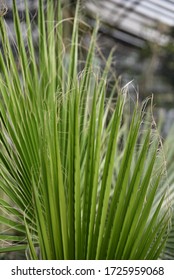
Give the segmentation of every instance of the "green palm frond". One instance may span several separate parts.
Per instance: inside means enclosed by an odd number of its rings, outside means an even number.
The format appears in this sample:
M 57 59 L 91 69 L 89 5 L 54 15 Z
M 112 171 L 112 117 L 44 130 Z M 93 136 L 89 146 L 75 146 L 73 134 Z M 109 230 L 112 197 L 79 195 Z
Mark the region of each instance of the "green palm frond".
M 78 3 L 74 21 L 69 58 L 67 63 L 62 31 L 63 23 L 61 16 L 62 12 L 60 5 L 55 13 L 52 1 L 48 1 L 47 10 L 44 12 L 43 1 L 39 0 L 38 29 L 39 42 L 36 50 L 33 42 L 29 12 L 26 4 L 27 42 L 22 38 L 21 26 L 15 0 L 13 11 L 16 40 L 16 49 L 20 70 L 16 65 L 16 59 L 8 38 L 4 21 L 0 19 L 0 25 L 3 50 L 0 54 L 0 93 L 1 131 L 0 138 L 1 156 L 0 187 L 3 194 L 0 200 L 1 211 L 0 224 L 5 226 L 5 230 L 0 235 L 1 242 L 0 252 L 27 249 L 27 257 L 35 259 L 158 259 L 165 245 L 171 214 L 168 208 L 163 207 L 167 192 L 167 188 L 163 187 L 162 194 L 157 200 L 157 196 L 163 176 L 163 161 L 161 156 L 160 140 L 152 130 L 150 122 L 144 125 L 145 118 L 144 109 L 138 103 L 134 105 L 134 112 L 128 117 L 126 113 L 128 97 L 120 90 L 114 103 L 112 99 L 116 86 L 114 87 L 110 98 L 106 99 L 107 85 L 107 79 L 112 59 L 112 52 L 109 57 L 104 70 L 100 72 L 95 66 L 95 54 L 98 24 L 93 32 L 83 72 L 78 73 L 79 58 Z

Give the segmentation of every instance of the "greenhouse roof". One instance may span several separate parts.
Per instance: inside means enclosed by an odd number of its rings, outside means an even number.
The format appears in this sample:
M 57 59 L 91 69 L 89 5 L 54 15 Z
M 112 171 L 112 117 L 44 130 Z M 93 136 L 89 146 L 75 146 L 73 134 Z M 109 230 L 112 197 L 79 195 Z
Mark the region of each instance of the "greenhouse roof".
M 107 0 L 87 0 L 85 5 L 86 9 L 88 15 L 99 16 L 104 23 L 103 28 L 104 30 L 117 39 L 129 44 L 139 47 L 146 41 L 157 42 L 162 45 L 168 41 L 168 36 L 166 36 L 167 32 L 174 26 L 174 0 Z

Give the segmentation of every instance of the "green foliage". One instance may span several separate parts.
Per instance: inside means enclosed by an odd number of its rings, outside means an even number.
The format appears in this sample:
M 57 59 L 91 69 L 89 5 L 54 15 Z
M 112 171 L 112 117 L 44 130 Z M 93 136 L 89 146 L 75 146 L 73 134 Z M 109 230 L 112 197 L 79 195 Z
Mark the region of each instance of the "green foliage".
M 170 131 L 165 140 L 164 145 L 164 150 L 166 155 L 166 161 L 167 179 L 163 184 L 163 188 L 167 189 L 166 197 L 165 202 L 166 200 L 166 207 L 170 206 L 170 210 L 172 217 L 171 221 L 169 234 L 167 240 L 165 248 L 162 253 L 161 256 L 162 259 L 169 259 L 173 260 L 174 258 L 174 159 L 174 144 L 173 140 L 174 130 L 174 125 L 170 130 Z M 160 196 L 160 191 L 159 194 Z
M 13 10 L 16 39 L 15 46 L 21 69 L 17 69 L 15 58 L 7 34 L 3 18 L 0 23 L 3 51 L 0 56 L 1 124 L 0 144 L 1 148 L 1 158 L 0 189 L 8 199 L 2 197 L 0 201 L 2 212 L 0 219 L 0 223 L 8 228 L 0 235 L 1 243 L 0 252 L 21 250 L 26 249 L 27 258 L 35 259 L 157 259 L 165 245 L 170 217 L 170 212 L 164 205 L 166 188 L 162 188 L 161 194 L 158 200 L 156 195 L 160 187 L 163 170 L 159 140 L 145 116 L 144 108 L 135 103 L 133 115 L 128 118 L 126 113 L 128 100 L 125 93 L 119 92 L 115 103 L 112 102 L 113 91 L 109 99 L 105 98 L 107 87 L 107 78 L 112 58 L 112 53 L 102 74 L 95 66 L 94 60 L 96 43 L 97 27 L 93 31 L 87 57 L 83 71 L 78 74 L 78 26 L 79 22 L 78 11 L 78 3 L 74 22 L 69 59 L 67 64 L 66 62 L 63 42 L 61 12 L 60 4 L 55 14 L 52 1 L 48 1 L 47 12 L 44 12 L 43 1 L 39 0 L 38 26 L 39 44 L 38 49 L 39 55 L 36 57 L 32 36 L 31 26 L 28 8 L 26 6 L 27 36 L 27 43 L 22 37 L 21 27 L 15 1 Z

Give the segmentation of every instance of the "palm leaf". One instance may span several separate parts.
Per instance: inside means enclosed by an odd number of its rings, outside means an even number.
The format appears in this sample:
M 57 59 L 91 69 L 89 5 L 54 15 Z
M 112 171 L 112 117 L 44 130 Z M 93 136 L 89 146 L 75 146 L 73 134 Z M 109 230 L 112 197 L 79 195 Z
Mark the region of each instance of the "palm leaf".
M 112 51 L 103 71 L 95 68 L 95 57 L 98 23 L 92 34 L 86 61 L 82 72 L 78 74 L 79 60 L 79 0 L 77 6 L 73 26 L 70 54 L 64 53 L 63 36 L 63 26 L 61 4 L 54 13 L 53 1 L 48 1 L 45 13 L 43 1 L 39 0 L 38 23 L 38 46 L 35 47 L 32 36 L 31 21 L 26 1 L 27 38 L 25 42 L 22 36 L 21 25 L 15 1 L 13 1 L 13 12 L 15 32 L 16 51 L 20 69 L 16 65 L 16 59 L 8 38 L 5 23 L 1 17 L 0 24 L 3 50 L 0 54 L 0 62 L 1 72 L 0 76 L 1 100 L 0 109 L 1 115 L 1 131 L 0 138 L 1 156 L 0 187 L 3 195 L 0 200 L 1 209 L 0 224 L 6 228 L 1 235 L 1 243 L 0 252 L 20 250 L 26 250 L 27 258 L 36 259 L 155 259 L 159 257 L 165 245 L 171 214 L 164 205 L 167 198 L 167 186 L 161 187 L 162 160 L 157 164 L 158 157 L 162 154 L 159 145 L 160 140 L 153 133 L 150 122 L 143 128 L 144 116 L 144 108 L 134 104 L 134 112 L 128 117 L 126 113 L 128 100 L 126 95 L 120 90 L 114 103 L 112 98 L 117 87 L 117 80 L 113 88 L 110 98 L 106 98 L 107 88 L 107 80 L 112 59 Z M 158 192 L 163 193 L 158 198 Z M 64 63 L 68 56 L 68 63 Z

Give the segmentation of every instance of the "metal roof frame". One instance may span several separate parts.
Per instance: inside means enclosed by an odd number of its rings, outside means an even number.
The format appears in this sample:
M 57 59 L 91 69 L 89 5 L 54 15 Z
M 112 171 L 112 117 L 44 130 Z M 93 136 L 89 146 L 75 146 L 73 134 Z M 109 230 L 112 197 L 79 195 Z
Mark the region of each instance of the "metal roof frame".
M 110 32 L 113 36 L 117 37 L 116 32 L 120 36 L 120 32 L 122 32 L 122 41 L 126 40 L 124 33 L 129 36 L 128 43 L 132 44 L 138 47 L 142 47 L 137 45 L 137 37 L 141 40 L 153 42 L 157 42 L 161 45 L 165 45 L 169 39 L 167 32 L 174 26 L 174 0 L 107 0 L 109 1 L 103 0 L 85 0 L 85 6 L 88 16 L 94 16 L 98 15 L 102 22 L 106 24 L 107 28 L 110 27 Z

